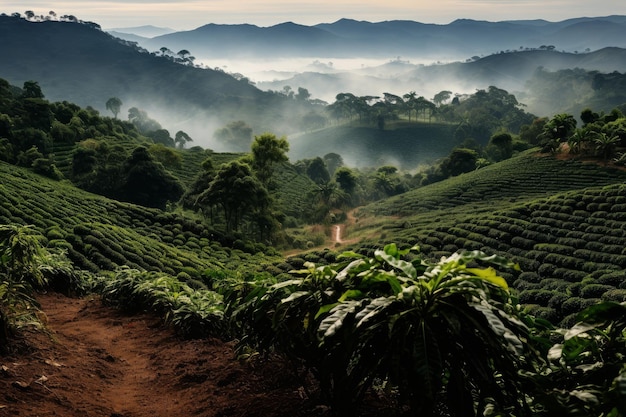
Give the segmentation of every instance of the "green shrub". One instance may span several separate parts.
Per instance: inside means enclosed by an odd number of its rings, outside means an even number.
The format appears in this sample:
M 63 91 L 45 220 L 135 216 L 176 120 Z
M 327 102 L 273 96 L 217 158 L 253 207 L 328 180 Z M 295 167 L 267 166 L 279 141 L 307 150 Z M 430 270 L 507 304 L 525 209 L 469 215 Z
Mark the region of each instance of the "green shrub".
M 610 285 L 598 284 L 589 284 L 581 288 L 580 295 L 583 298 L 589 299 L 590 298 L 599 298 L 607 291 L 615 289 L 615 287 Z
M 528 289 L 520 292 L 519 296 L 519 300 L 521 304 L 537 304 L 541 306 L 547 306 L 549 301 L 555 293 L 549 290 L 541 289 Z
M 597 283 L 600 284 L 610 285 L 616 287 L 625 282 L 626 282 L 626 271 L 612 271 L 608 272 L 604 271 L 596 280 Z
M 384 380 L 401 393 L 400 399 L 416 415 L 431 415 L 440 401 L 447 401 L 440 394 L 451 389 L 478 400 L 498 393 L 500 399 L 519 411 L 521 394 L 514 379 L 503 375 L 516 375 L 526 362 L 525 345 L 517 339 L 518 332 L 526 333 L 519 319 L 512 316 L 505 281 L 492 270 L 468 268 L 470 262 L 496 261 L 498 266 L 512 265 L 496 257 L 487 257 L 477 252 L 453 255 L 436 263 L 431 263 L 389 244 L 370 258 L 348 253 L 349 258 L 338 265 L 317 267 L 308 263 L 296 278 L 263 286 L 254 286 L 250 294 L 235 293 L 237 297 L 227 297 L 228 306 L 236 308 L 235 319 L 254 318 L 246 331 L 247 339 L 261 349 L 281 352 L 307 368 L 318 379 L 320 390 L 338 415 L 349 415 L 376 378 Z M 456 406 L 455 415 L 472 415 L 483 412 L 475 407 L 476 402 L 470 401 L 462 407 Z M 494 380 L 494 372 L 500 372 L 507 384 L 513 383 L 504 395 L 498 377 Z M 429 386 L 428 391 L 416 390 L 416 386 Z
M 611 289 L 613 290 L 609 290 L 602 294 L 601 299 L 604 301 L 611 301 L 615 302 L 620 303 L 626 302 L 626 289 Z

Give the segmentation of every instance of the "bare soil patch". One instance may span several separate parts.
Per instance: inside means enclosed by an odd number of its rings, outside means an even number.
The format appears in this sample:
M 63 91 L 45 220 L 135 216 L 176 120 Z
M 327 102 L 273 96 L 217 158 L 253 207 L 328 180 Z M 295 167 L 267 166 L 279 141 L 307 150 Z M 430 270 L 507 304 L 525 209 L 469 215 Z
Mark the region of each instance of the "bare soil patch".
M 306 398 L 286 364 L 279 360 L 240 361 L 235 357 L 234 344 L 215 339 L 187 341 L 181 340 L 169 329 L 163 327 L 159 319 L 147 314 L 129 316 L 105 306 L 96 297 L 75 299 L 56 294 L 46 294 L 37 297 L 47 317 L 50 336 L 39 333 L 27 333 L 22 341 L 27 348 L 0 358 L 0 416 L 47 416 L 174 417 L 202 416 L 211 417 L 240 416 L 304 416 L 325 415 L 325 410 Z

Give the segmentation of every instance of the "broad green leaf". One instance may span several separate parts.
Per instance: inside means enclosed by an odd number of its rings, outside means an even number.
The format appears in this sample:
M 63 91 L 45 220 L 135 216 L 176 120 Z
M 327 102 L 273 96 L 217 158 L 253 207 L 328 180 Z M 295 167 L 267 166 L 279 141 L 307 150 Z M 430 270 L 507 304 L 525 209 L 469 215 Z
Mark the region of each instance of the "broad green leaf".
M 398 257 L 393 255 L 393 252 L 389 253 L 386 251 L 376 251 L 375 253 L 376 257 L 382 260 L 391 266 L 403 272 L 407 277 L 416 278 L 417 276 L 417 271 L 413 264 L 398 258 Z
M 505 279 L 499 276 L 494 268 L 489 267 L 485 269 L 475 268 L 467 268 L 466 271 L 482 279 L 502 288 L 507 291 L 509 289 Z
M 362 291 L 356 289 L 353 289 L 345 291 L 339 299 L 340 302 L 353 299 L 358 299 L 363 297 L 363 295 Z
M 598 404 L 599 400 L 597 396 L 592 393 L 588 391 L 578 390 L 572 390 L 574 391 L 570 391 L 570 396 L 571 395 L 582 401 L 587 403 Z
M 340 303 L 331 303 L 333 304 L 328 304 L 320 307 L 318 311 L 315 316 L 315 319 L 319 318 L 319 316 L 320 316 L 327 313 Z
M 337 256 L 337 259 L 350 258 L 363 258 L 363 255 L 357 253 L 352 251 L 346 251 Z
M 598 326 L 594 324 L 584 323 L 578 323 L 566 331 L 564 335 L 564 340 L 566 341 L 572 338 L 580 335 L 596 328 Z
M 547 359 L 550 361 L 557 362 L 561 359 L 563 351 L 564 345 L 562 344 L 554 344 L 549 350 L 547 355 Z
M 520 266 L 506 258 L 498 255 L 488 255 L 481 251 L 477 250 L 473 251 L 466 251 L 461 253 L 463 259 L 467 261 L 474 260 L 479 260 L 485 262 L 491 263 L 491 264 L 512 269 L 517 271 L 521 270 Z
M 626 304 L 621 304 L 614 302 L 602 302 L 588 307 L 577 315 L 577 320 L 581 322 L 588 322 L 597 323 L 602 321 L 615 320 L 626 320 Z
M 296 291 L 285 298 L 281 300 L 281 304 L 284 304 L 292 302 L 302 297 L 304 297 L 310 295 L 310 291 Z
M 378 315 L 382 311 L 394 302 L 397 299 L 394 297 L 381 297 L 374 299 L 355 315 L 356 325 L 356 329 L 363 327 L 372 319 Z
M 356 301 L 348 301 L 337 305 L 332 309 L 327 317 L 323 319 L 318 328 L 318 335 L 321 335 L 321 340 L 334 336 L 339 329 L 341 329 L 347 318 L 353 314 L 361 303 Z
M 272 285 L 270 289 L 276 290 L 274 289 L 279 289 L 294 285 L 301 285 L 303 280 L 299 279 L 291 279 L 293 280 L 288 280 L 277 283 Z
M 522 341 L 505 326 L 500 317 L 497 316 L 485 300 L 480 304 L 474 304 L 473 307 L 477 310 L 482 313 L 487 320 L 489 326 L 493 332 L 501 338 L 502 342 L 508 342 L 506 344 L 507 350 L 516 355 L 523 355 L 524 351 L 524 347 Z

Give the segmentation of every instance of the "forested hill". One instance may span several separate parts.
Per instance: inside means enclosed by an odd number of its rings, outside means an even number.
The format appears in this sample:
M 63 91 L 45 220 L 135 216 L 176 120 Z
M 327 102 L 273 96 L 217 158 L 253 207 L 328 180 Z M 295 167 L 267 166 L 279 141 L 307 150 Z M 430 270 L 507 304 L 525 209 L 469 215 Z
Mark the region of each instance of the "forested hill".
M 123 99 L 130 96 L 152 98 L 160 96 L 169 102 L 181 97 L 180 88 L 197 92 L 187 97 L 190 102 L 199 105 L 210 105 L 221 98 L 229 96 L 251 99 L 259 98 L 264 94 L 249 84 L 240 82 L 221 72 L 177 65 L 173 62 L 143 53 L 88 25 L 65 22 L 30 22 L 23 19 L 0 16 L 0 36 L 3 40 L 1 47 L 3 59 L 0 63 L 0 74 L 12 84 L 19 85 L 28 80 L 38 80 L 50 100 L 67 100 L 82 106 L 100 106 L 103 97 L 117 96 Z
M 123 119 L 127 107 L 135 106 L 157 116 L 171 130 L 168 120 L 182 119 L 194 121 L 212 119 L 214 124 L 199 129 L 210 133 L 230 120 L 245 120 L 259 131 L 270 130 L 279 114 L 294 105 L 284 106 L 284 97 L 260 91 L 245 80 L 238 80 L 223 72 L 176 63 L 171 59 L 150 53 L 101 31 L 96 25 L 54 21 L 32 22 L 20 18 L 0 16 L 0 77 L 19 87 L 27 80 L 36 80 L 46 93 L 46 98 L 53 101 L 67 101 L 105 111 L 105 102 L 112 97 L 119 97 L 124 104 Z M 192 134 L 196 132 L 188 126 L 179 126 Z

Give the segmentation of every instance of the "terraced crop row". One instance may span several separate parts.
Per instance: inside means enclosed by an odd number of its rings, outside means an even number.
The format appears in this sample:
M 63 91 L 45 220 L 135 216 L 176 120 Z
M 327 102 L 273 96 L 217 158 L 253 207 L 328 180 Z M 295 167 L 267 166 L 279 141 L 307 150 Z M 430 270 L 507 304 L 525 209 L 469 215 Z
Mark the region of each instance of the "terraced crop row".
M 412 239 L 405 238 L 412 233 L 405 231 L 401 240 L 422 242 L 422 250 L 434 256 L 446 255 L 459 249 L 480 250 L 505 256 L 519 263 L 523 272 L 519 274 L 503 271 L 511 285 L 517 292 L 520 301 L 530 311 L 556 323 L 571 324 L 574 315 L 585 307 L 603 300 L 626 301 L 626 207 L 619 203 L 626 195 L 626 185 L 618 184 L 609 186 L 570 192 L 520 205 L 514 208 L 456 222 L 443 218 L 443 225 L 431 230 L 421 230 L 414 234 Z M 584 201 L 589 199 L 593 199 L 602 205 L 608 205 L 606 210 L 588 210 Z
M 76 266 L 92 271 L 111 270 L 123 265 L 149 270 L 157 270 L 174 275 L 184 274 L 196 279 L 207 269 L 237 269 L 246 267 L 252 270 L 258 270 L 263 262 L 250 254 L 267 249 L 238 241 L 226 240 L 220 233 L 209 228 L 200 220 L 110 200 L 84 192 L 64 182 L 54 182 L 8 164 L 0 163 L 0 178 L 7 178 L 0 185 L 0 223 L 33 224 L 45 235 L 48 246 L 64 248 Z M 229 247 L 223 246 L 219 242 L 228 243 Z
M 372 214 L 391 216 L 395 215 L 408 216 L 416 213 L 453 207 L 474 203 L 493 202 L 498 205 L 506 205 L 524 200 L 547 196 L 557 192 L 611 184 L 626 181 L 626 172 L 620 170 L 601 167 L 595 164 L 557 160 L 551 157 L 537 157 L 530 150 L 518 157 L 437 183 L 371 205 L 363 210 Z

